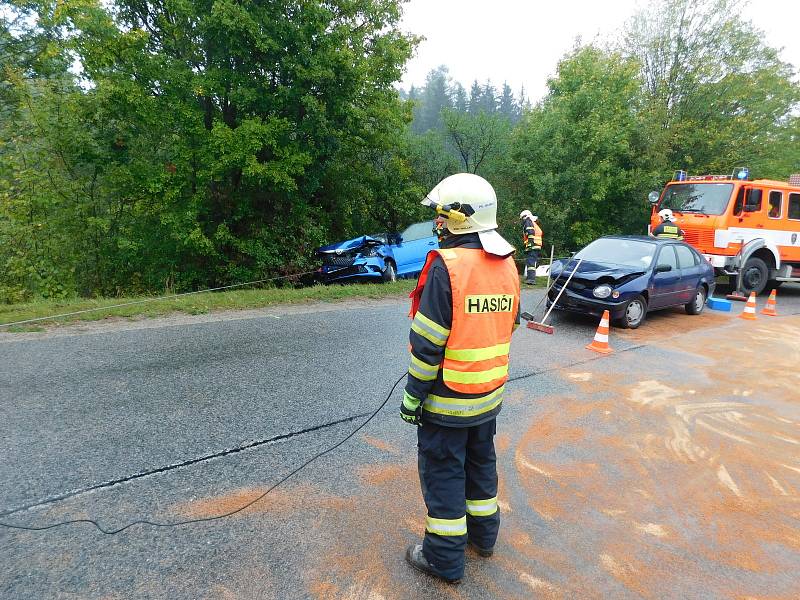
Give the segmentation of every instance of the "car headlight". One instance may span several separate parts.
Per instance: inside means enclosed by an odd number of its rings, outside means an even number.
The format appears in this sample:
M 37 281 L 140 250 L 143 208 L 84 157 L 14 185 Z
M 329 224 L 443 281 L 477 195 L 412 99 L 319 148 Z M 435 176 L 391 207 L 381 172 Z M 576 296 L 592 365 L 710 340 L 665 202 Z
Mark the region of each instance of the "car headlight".
M 606 284 L 602 284 L 594 288 L 593 295 L 598 298 L 606 298 L 610 296 L 612 292 L 612 287 Z

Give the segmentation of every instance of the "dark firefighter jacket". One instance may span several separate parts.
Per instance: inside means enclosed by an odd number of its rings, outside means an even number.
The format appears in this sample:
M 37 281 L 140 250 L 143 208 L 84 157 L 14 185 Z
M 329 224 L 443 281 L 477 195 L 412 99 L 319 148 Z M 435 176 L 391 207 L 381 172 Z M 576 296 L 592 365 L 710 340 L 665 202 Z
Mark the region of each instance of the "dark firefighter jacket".
M 542 248 L 543 240 L 543 230 L 531 219 L 527 217 L 523 219 L 523 242 L 525 251 L 528 251 Z
M 671 222 L 667 221 L 662 221 L 662 223 L 655 228 L 652 233 L 655 238 L 665 238 L 683 240 L 684 236 L 684 232 L 678 226 Z

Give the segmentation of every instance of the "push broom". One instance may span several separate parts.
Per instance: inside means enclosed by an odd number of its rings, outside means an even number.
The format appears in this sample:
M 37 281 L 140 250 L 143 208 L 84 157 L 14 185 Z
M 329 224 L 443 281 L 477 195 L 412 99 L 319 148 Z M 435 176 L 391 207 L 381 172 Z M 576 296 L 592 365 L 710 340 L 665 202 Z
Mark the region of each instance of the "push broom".
M 577 271 L 583 259 L 579 259 L 576 265 L 563 286 L 552 303 L 541 322 L 536 322 L 533 316 L 528 313 L 524 313 L 520 316 L 528 320 L 527 326 L 528 328 L 552 335 L 554 332 L 554 327 L 546 323 L 547 319 L 566 288 Z M 547 296 L 547 291 L 542 299 L 543 301 Z M 558 278 L 551 284 L 554 285 Z M 559 277 L 563 274 L 563 270 L 559 276 Z

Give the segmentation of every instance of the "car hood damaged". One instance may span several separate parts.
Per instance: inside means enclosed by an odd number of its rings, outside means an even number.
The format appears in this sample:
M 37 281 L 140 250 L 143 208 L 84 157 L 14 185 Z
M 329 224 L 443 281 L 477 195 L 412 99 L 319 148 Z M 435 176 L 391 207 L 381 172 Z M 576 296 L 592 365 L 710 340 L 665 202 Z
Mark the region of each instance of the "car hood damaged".
M 321 247 L 317 250 L 318 254 L 338 254 L 354 252 L 363 249 L 367 249 L 385 245 L 384 241 L 365 235 L 338 243 Z
M 578 268 L 573 278 L 586 282 L 611 283 L 618 285 L 628 282 L 644 274 L 646 270 L 624 265 L 619 265 L 589 261 L 583 261 Z M 551 268 L 551 277 L 555 279 L 563 274 L 563 279 L 569 277 L 573 270 L 577 260 L 573 258 L 568 260 L 559 260 L 554 262 Z

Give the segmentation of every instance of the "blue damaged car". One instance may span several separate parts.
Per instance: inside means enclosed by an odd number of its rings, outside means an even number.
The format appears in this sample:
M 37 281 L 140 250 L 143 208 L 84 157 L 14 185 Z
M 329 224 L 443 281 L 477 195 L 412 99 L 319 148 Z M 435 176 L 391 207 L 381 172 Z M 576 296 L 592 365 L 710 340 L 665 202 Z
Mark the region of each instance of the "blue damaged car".
M 365 281 L 393 281 L 400 277 L 416 276 L 423 268 L 428 251 L 439 248 L 436 235 L 433 234 L 431 220 L 411 225 L 400 233 L 366 235 L 349 240 L 321 247 L 317 251 L 317 255 L 322 261 L 322 265 L 317 271 L 317 279 L 326 283 L 358 280 Z
M 681 241 L 640 236 L 609 236 L 595 240 L 570 258 L 554 261 L 550 271 L 551 284 L 548 294 L 548 308 L 555 301 L 557 309 L 599 316 L 607 309 L 612 317 L 621 327 L 636 328 L 642 324 L 648 312 L 676 306 L 684 306 L 688 314 L 696 315 L 703 311 L 707 299 L 715 290 L 714 269 L 705 257 L 690 246 Z M 563 289 L 573 270 L 574 276 Z M 578 259 L 583 259 L 577 269 Z

